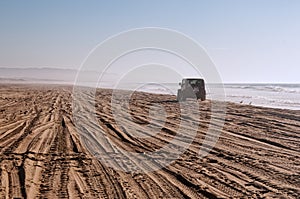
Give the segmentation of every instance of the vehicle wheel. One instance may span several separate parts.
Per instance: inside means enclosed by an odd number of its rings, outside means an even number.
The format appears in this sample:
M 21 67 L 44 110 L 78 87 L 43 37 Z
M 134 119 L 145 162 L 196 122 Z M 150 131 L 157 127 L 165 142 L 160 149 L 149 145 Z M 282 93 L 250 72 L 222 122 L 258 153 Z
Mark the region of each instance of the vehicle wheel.
M 201 101 L 205 101 L 206 100 L 206 96 L 205 92 L 201 94 L 200 97 Z
M 182 97 L 181 94 L 181 92 L 182 91 L 178 90 L 177 95 L 177 101 L 179 101 L 180 102 Z
M 201 96 L 201 101 L 205 101 L 206 99 L 206 98 L 205 94 Z
M 181 96 L 180 101 L 185 101 L 186 100 L 186 96 L 185 98 L 184 94 L 181 93 Z

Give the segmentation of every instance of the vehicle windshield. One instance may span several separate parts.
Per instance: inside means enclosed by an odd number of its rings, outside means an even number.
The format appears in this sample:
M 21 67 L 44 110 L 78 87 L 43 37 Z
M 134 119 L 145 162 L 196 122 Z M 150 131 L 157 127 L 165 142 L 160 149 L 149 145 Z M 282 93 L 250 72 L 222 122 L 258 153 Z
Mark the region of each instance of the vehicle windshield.
M 200 83 L 200 80 L 189 80 L 188 82 L 191 84 L 195 84 Z

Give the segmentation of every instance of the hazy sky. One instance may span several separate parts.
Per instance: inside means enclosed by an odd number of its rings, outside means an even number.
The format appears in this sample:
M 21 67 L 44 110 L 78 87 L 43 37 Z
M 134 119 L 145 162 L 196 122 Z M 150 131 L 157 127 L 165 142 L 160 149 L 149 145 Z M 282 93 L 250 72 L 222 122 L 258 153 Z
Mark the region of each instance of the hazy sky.
M 296 0 L 255 0 L 248 1 L 212 0 L 202 1 L 152 0 L 88 1 L 65 0 L 29 1 L 0 0 L 0 67 L 35 67 L 78 68 L 91 49 L 108 37 L 119 32 L 134 28 L 148 27 L 150 26 L 168 28 L 179 31 L 191 37 L 204 46 L 215 63 L 224 82 L 294 82 L 299 83 L 300 65 L 300 1 Z

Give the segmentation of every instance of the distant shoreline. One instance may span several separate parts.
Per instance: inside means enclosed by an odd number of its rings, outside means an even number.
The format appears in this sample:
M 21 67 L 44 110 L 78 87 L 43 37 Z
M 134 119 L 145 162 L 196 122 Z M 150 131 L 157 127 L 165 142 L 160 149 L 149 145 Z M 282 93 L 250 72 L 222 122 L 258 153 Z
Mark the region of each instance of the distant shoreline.
M 27 86 L 38 87 L 47 87 L 47 86 L 51 87 L 55 86 L 56 87 L 74 87 L 74 83 L 72 83 L 56 82 L 54 81 L 45 83 L 37 82 L 1 82 L 0 80 L 0 86 L 24 86 L 29 87 Z M 267 106 L 259 105 L 251 103 L 250 104 L 242 101 L 243 102 L 237 102 L 225 100 L 225 102 L 230 103 L 232 103 L 238 105 L 247 106 L 251 106 L 259 108 L 267 108 L 283 110 L 300 111 L 300 106 L 299 109 L 288 108 L 280 107 Z M 149 94 L 169 95 L 175 96 L 173 95 L 175 94 L 161 93 L 157 93 L 146 91 L 140 90 L 137 92 L 141 92 Z M 101 87 L 95 88 L 97 89 L 110 89 L 112 88 Z M 92 89 L 96 89 L 93 87 L 85 86 L 81 86 L 84 87 Z M 127 90 L 125 89 L 120 89 L 125 91 Z M 126 91 L 130 91 L 132 90 L 128 90 Z

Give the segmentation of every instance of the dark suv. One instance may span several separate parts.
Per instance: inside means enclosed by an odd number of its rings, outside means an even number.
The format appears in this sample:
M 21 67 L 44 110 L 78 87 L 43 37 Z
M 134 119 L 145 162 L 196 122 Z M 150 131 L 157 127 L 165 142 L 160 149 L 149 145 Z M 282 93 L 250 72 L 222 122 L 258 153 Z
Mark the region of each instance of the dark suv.
M 189 78 L 187 79 L 183 79 L 181 83 L 178 84 L 182 87 L 179 90 L 178 88 L 177 96 L 177 100 L 180 101 L 184 101 L 188 98 L 192 98 L 201 99 L 201 101 L 205 100 L 206 98 L 205 84 L 203 79 L 193 78 Z

